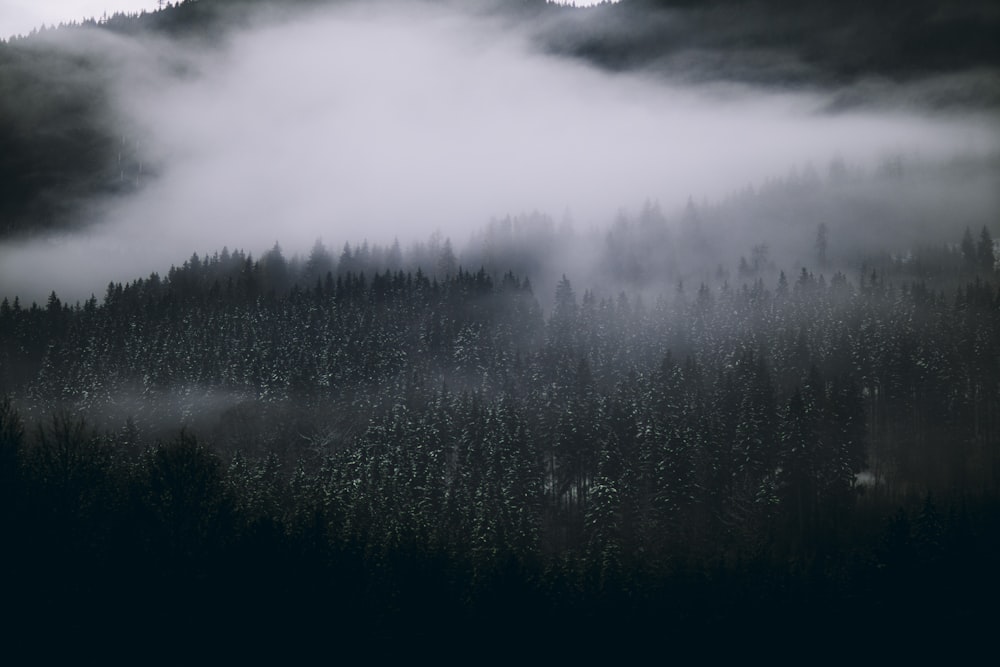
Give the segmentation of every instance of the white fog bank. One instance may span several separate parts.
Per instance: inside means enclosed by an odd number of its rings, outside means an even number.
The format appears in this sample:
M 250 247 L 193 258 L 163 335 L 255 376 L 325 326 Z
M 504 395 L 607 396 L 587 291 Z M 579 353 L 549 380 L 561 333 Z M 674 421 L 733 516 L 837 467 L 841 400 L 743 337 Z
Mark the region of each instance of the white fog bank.
M 38 300 L 53 289 L 70 301 L 101 293 L 108 281 L 126 281 L 180 263 L 191 254 L 240 247 L 257 255 L 279 240 L 287 252 L 304 252 L 319 236 L 335 248 L 345 241 L 410 242 L 439 229 L 460 243 L 493 217 L 539 210 L 558 217 L 568 209 L 578 227 L 609 224 L 619 209 L 655 199 L 671 210 L 688 200 L 718 200 L 735 191 L 811 164 L 821 170 L 834 158 L 868 168 L 895 154 L 942 162 L 960 154 L 988 155 L 1000 150 L 996 119 L 895 112 L 822 113 L 827 100 L 812 95 L 763 93 L 742 87 L 681 87 L 632 75 L 615 75 L 533 52 L 524 33 L 488 20 L 439 12 L 383 9 L 328 11 L 238 33 L 216 50 L 176 51 L 161 42 L 115 44 L 130 56 L 116 83 L 118 109 L 157 177 L 148 176 L 138 194 L 112 203 L 86 233 L 0 248 L 0 293 Z

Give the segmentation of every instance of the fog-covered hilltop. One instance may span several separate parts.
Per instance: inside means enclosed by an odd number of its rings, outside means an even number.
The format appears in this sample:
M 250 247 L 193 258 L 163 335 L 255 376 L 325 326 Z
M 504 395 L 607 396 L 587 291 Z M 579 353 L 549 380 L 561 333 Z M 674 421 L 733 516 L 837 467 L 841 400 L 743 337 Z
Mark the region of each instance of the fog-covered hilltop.
M 765 85 L 830 87 L 838 90 L 837 106 L 885 102 L 943 107 L 968 104 L 993 106 L 998 102 L 995 69 L 1000 61 L 1000 50 L 994 38 L 1000 17 L 992 3 L 975 0 L 943 3 L 932 0 L 905 3 L 855 0 L 833 4 L 819 0 L 796 2 L 777 0 L 690 2 L 682 0 L 624 0 L 619 4 L 605 5 L 590 11 L 566 16 L 546 34 L 551 48 L 618 70 L 641 69 L 699 80 L 724 80 Z
M 502 56 L 509 63 L 546 54 L 564 63 L 715 92 L 719 105 L 731 94 L 727 85 L 781 93 L 796 90 L 819 95 L 807 106 L 830 111 L 866 108 L 964 113 L 995 109 L 998 99 L 996 29 L 998 18 L 988 2 L 908 3 L 901 11 L 894 3 L 839 3 L 725 2 L 705 3 L 626 1 L 584 10 L 537 1 L 464 3 L 436 2 L 359 3 L 312 0 L 278 3 L 250 0 L 198 0 L 169 5 L 155 12 L 86 21 L 0 42 L 0 234 L 4 238 L 100 223 L 115 215 L 107 209 L 168 172 L 177 156 L 163 153 L 161 129 L 169 136 L 171 124 L 190 132 L 195 121 L 173 111 L 173 104 L 210 110 L 213 102 L 191 97 L 193 90 L 177 82 L 204 80 L 220 69 L 243 66 L 247 73 L 223 72 L 224 76 L 258 76 L 260 85 L 274 87 L 270 75 L 299 86 L 274 92 L 294 104 L 320 75 L 345 85 L 347 96 L 365 95 L 338 70 L 336 61 L 362 62 L 378 76 L 379 62 L 401 74 L 399 83 L 414 79 L 406 69 L 415 64 L 423 77 L 446 76 L 496 78 L 496 64 L 472 58 L 468 74 L 455 70 L 462 52 L 443 53 L 451 62 L 426 71 L 420 58 L 408 60 L 412 36 L 425 33 L 428 23 L 458 22 L 461 31 L 482 36 L 480 47 L 505 41 L 512 35 L 526 44 Z M 533 143 L 569 130 L 584 145 L 605 152 L 590 122 L 573 123 L 571 116 L 600 100 L 636 94 L 589 82 L 590 99 L 570 97 L 557 115 L 569 123 L 562 131 L 530 99 L 533 86 L 543 86 L 557 100 L 567 92 L 543 78 L 488 102 L 501 114 L 527 94 L 526 120 L 517 119 L 513 129 Z M 331 43 L 346 40 L 326 18 L 337 17 L 359 35 L 367 20 L 394 14 L 408 17 L 400 32 L 376 35 L 338 50 Z M 330 47 L 283 56 L 288 45 L 259 37 L 268 35 L 300 44 L 325 39 Z M 628 109 L 601 103 L 595 113 L 610 123 L 635 122 L 620 115 Z M 468 119 L 483 134 L 495 133 L 495 122 L 473 108 Z M 251 111 L 258 104 L 240 94 L 227 116 Z M 304 21 L 321 27 L 317 34 L 278 33 Z M 181 95 L 172 102 L 150 95 L 157 87 Z M 143 100 L 171 109 L 173 117 L 159 117 Z M 210 116 L 204 119 L 218 136 L 231 131 Z M 454 33 L 440 33 L 430 38 L 444 44 L 455 42 Z M 338 110 L 327 100 L 313 100 L 335 118 Z M 515 211 L 532 209 L 530 204 L 506 202 Z M 564 195 L 558 207 L 581 205 Z M 659 197 L 649 185 L 639 196 Z M 757 178 L 775 176 L 772 165 Z M 640 124 L 650 143 L 659 140 Z M 558 150 L 573 150 L 563 142 L 557 142 Z M 638 169 L 651 169 L 645 157 Z M 503 209 L 479 214 L 500 215 Z

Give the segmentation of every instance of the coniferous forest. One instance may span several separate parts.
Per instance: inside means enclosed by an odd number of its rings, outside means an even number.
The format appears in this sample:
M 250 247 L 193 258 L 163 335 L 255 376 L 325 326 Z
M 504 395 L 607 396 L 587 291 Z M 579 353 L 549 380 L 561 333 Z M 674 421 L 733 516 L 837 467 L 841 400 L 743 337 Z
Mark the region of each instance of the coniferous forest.
M 956 640 L 971 651 L 995 629 L 1000 557 L 1000 278 L 997 248 L 997 152 L 962 161 L 896 155 L 867 170 L 836 159 L 711 202 L 649 202 L 588 228 L 538 212 L 468 222 L 466 226 L 369 242 L 359 230 L 332 225 L 309 249 L 283 249 L 283 220 L 273 221 L 274 246 L 247 252 L 235 226 L 232 246 L 204 249 L 120 281 L 84 287 L 90 298 L 64 297 L 41 271 L 29 281 L 48 298 L 25 298 L 0 284 L 0 522 L 7 637 L 43 659 L 61 655 L 146 656 L 142 662 L 366 651 L 372 657 L 422 648 L 448 655 L 537 647 L 568 658 L 602 649 L 698 650 L 702 656 L 822 645 L 824 653 L 856 651 L 874 634 L 893 646 Z M 143 192 L 140 143 L 108 131 L 103 100 L 70 70 L 24 56 L 51 36 L 34 35 L 0 43 L 0 89 L 17 90 L 58 73 L 72 85 L 34 88 L 26 103 L 51 115 L 52 133 L 22 131 L 13 106 L 0 99 L 0 129 L 13 139 L 0 160 L 0 229 L 13 257 L 23 239 L 100 226 L 90 219 Z M 697 50 L 729 44 L 720 16 L 756 10 L 627 1 L 584 11 L 528 2 L 501 11 L 508 21 L 543 21 L 545 52 L 616 72 L 681 56 L 672 21 L 635 23 L 637 16 L 691 17 Z M 914 8 L 898 34 L 902 46 L 930 33 L 941 40 L 917 58 L 876 50 L 869 61 L 806 53 L 825 86 L 838 81 L 838 105 L 868 83 L 852 66 L 909 84 L 921 73 L 947 74 L 975 63 L 996 66 L 996 46 L 972 39 L 950 51 L 965 17 L 924 23 Z M 225 33 L 237 3 L 200 1 L 48 33 L 88 30 L 199 40 Z M 823 15 L 796 10 L 766 48 L 800 49 L 790 27 Z M 864 44 L 870 23 L 895 9 L 867 9 L 851 44 Z M 768 64 L 759 77 L 735 73 L 756 85 L 788 85 Z M 151 181 L 172 168 L 165 157 L 142 173 Z M 996 99 L 976 98 L 977 114 L 995 114 Z M 86 70 L 104 67 L 95 55 L 73 65 Z M 750 20 L 745 35 L 772 34 Z

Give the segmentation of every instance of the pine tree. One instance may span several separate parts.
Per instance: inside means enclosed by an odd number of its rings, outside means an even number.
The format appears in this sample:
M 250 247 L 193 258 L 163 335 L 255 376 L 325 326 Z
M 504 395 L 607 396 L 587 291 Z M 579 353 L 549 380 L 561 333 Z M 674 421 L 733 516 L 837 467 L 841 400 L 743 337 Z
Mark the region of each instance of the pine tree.
M 960 246 L 961 253 L 966 266 L 971 268 L 977 265 L 976 247 L 970 229 L 966 226 Z
M 992 273 L 995 266 L 995 257 L 993 240 L 986 226 L 983 226 L 978 243 L 976 247 L 976 259 L 981 271 L 988 273 Z
M 828 229 L 826 223 L 819 223 L 817 230 L 817 234 L 815 246 L 817 261 L 820 268 L 825 268 L 828 263 Z
M 8 522 L 17 520 L 17 514 L 23 509 L 20 504 L 22 489 L 22 466 L 24 431 L 20 418 L 8 397 L 4 397 L 0 402 L 0 517 L 5 527 L 10 526 Z
M 549 323 L 549 342 L 556 352 L 570 352 L 576 339 L 578 306 L 574 290 L 570 281 L 564 274 L 557 285 L 555 293 L 555 301 Z

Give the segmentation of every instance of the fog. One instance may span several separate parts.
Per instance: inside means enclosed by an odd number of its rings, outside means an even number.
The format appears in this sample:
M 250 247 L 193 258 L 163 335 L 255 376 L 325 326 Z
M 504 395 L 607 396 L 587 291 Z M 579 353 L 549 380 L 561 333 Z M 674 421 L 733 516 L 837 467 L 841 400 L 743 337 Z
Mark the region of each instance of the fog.
M 944 164 L 962 155 L 988 159 L 1000 150 L 996 118 L 988 114 L 928 112 L 897 103 L 885 108 L 834 112 L 835 96 L 819 92 L 763 91 L 739 84 L 686 83 L 656 74 L 603 72 L 575 60 L 546 55 L 533 48 L 532 29 L 497 18 L 411 4 L 402 7 L 351 7 L 250 21 L 211 46 L 83 31 L 58 47 L 73 50 L 101 49 L 111 53 L 113 103 L 124 144 L 137 146 L 141 166 L 120 175 L 140 185 L 134 194 L 81 207 L 89 225 L 86 231 L 0 246 L 0 293 L 41 301 L 52 289 L 69 302 L 102 293 L 108 281 L 126 281 L 179 264 L 192 254 L 239 247 L 257 255 L 278 241 L 288 254 L 305 252 L 318 237 L 336 249 L 344 242 L 413 242 L 439 229 L 459 246 L 492 218 L 541 210 L 557 218 L 568 213 L 578 230 L 611 224 L 622 207 L 636 209 L 649 199 L 679 211 L 688 200 L 714 202 L 804 168 L 824 169 L 834 159 L 870 172 L 899 155 L 922 164 Z M 983 195 L 968 221 L 996 215 L 997 198 Z

